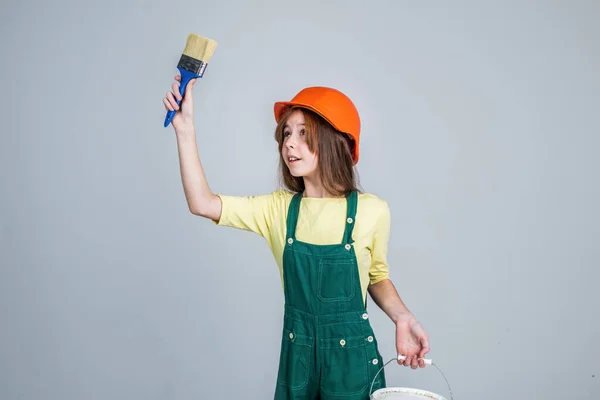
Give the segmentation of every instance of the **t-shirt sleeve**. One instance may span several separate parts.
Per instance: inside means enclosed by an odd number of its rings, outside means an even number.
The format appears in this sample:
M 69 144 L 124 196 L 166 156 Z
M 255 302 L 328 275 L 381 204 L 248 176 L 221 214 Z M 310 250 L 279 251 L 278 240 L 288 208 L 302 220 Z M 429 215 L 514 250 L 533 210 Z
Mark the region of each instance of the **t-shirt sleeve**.
M 374 284 L 385 279 L 389 279 L 389 266 L 387 262 L 388 243 L 390 234 L 390 222 L 391 224 L 390 210 L 388 204 L 384 201 L 382 206 L 380 215 L 374 227 L 372 249 L 372 258 L 369 274 L 370 284 Z
M 272 193 L 249 196 L 232 196 L 217 194 L 220 197 L 222 205 L 221 215 L 218 221 L 212 221 L 218 226 L 226 226 L 253 232 L 265 237 L 269 235 L 277 208 L 277 202 L 280 197 L 276 191 Z

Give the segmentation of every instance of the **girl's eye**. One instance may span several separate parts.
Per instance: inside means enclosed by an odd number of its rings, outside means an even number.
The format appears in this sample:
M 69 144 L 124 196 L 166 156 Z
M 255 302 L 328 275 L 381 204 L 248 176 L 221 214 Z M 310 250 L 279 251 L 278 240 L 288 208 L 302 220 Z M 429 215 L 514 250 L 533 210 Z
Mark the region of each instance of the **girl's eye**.
M 300 133 L 301 135 L 305 135 L 305 131 L 303 128 Z
M 290 134 L 290 132 L 288 131 L 284 132 L 283 135 L 284 137 L 288 137 Z

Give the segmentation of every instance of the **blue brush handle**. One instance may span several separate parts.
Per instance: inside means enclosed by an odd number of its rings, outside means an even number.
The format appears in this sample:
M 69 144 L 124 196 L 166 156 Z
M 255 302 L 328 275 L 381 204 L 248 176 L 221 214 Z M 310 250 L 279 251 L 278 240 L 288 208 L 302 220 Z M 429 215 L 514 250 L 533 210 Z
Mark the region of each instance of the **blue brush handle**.
M 177 67 L 180 72 L 181 80 L 179 90 L 180 94 L 183 98 L 187 85 L 189 81 L 195 78 L 200 78 L 201 76 L 181 67 Z M 171 122 L 177 111 L 173 109 L 173 111 L 169 110 L 166 115 L 166 118 L 164 123 L 164 127 L 167 127 Z M 177 104 L 180 105 L 181 101 L 177 100 Z

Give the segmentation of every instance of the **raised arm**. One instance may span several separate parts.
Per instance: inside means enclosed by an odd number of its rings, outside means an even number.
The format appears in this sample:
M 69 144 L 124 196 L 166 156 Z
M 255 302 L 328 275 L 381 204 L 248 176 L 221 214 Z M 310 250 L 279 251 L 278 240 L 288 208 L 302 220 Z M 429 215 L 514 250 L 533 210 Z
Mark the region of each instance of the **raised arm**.
M 187 85 L 181 106 L 177 105 L 177 100 L 182 100 L 179 90 L 179 83 L 182 78 L 178 75 L 172 85 L 172 92 L 168 92 L 163 102 L 167 110 L 178 110 L 172 121 L 172 125 L 176 134 L 181 175 L 184 191 L 190 212 L 196 215 L 218 221 L 222 211 L 221 199 L 212 192 L 209 186 L 199 157 L 194 124 L 194 112 L 192 91 L 197 79 L 194 79 Z

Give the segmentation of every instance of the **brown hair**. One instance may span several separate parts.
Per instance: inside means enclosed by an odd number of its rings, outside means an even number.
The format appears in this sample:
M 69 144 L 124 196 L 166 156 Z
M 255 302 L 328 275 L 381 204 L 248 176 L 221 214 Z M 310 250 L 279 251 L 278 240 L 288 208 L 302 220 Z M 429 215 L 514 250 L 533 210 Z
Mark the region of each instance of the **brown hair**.
M 283 159 L 282 152 L 284 138 L 283 131 L 288 118 L 293 111 L 300 110 L 304 116 L 308 147 L 318 158 L 318 173 L 325 190 L 335 196 L 347 195 L 353 191 L 358 191 L 357 184 L 357 174 L 353 165 L 354 140 L 348 135 L 338 131 L 321 116 L 310 110 L 297 107 L 291 107 L 283 113 L 275 130 L 275 138 L 278 143 L 279 155 L 279 178 L 284 187 L 291 191 L 297 193 L 305 190 L 303 177 L 293 177 Z

